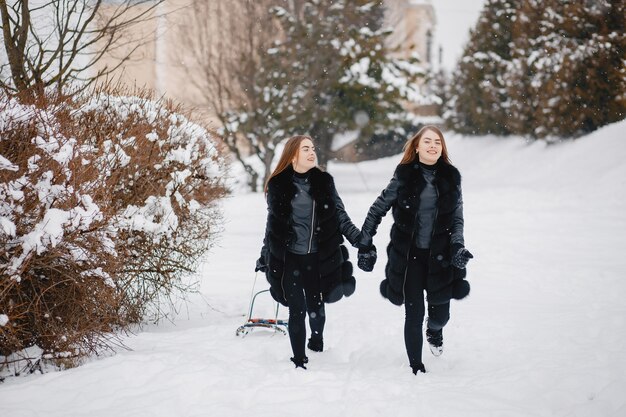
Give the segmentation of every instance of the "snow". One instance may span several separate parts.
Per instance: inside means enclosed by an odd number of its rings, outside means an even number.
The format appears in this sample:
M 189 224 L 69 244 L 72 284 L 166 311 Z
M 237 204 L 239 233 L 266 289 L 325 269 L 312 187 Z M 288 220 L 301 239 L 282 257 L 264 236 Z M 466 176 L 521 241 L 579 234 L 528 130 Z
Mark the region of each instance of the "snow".
M 6 235 L 14 237 L 16 232 L 16 228 L 14 223 L 9 219 L 3 216 L 0 216 L 0 225 L 2 228 L 2 230 Z
M 19 167 L 4 157 L 0 155 L 0 170 L 18 171 Z
M 626 144 L 623 139 L 625 120 L 577 140 L 547 145 L 518 138 L 465 138 L 454 134 L 447 138 L 450 156 L 463 175 L 467 246 L 475 256 L 467 268 L 472 291 L 467 299 L 452 304 L 450 324 L 444 330 L 445 352 L 437 359 L 424 347 L 425 374 L 414 376 L 408 366 L 402 335 L 404 312 L 380 297 L 377 286 L 383 277 L 391 215 L 385 218 L 375 239 L 380 258 L 372 274 L 356 270 L 357 290 L 352 297 L 328 306 L 324 353 L 308 352 L 310 362 L 306 371 L 293 369 L 288 337 L 259 330 L 241 339 L 234 332 L 245 321 L 265 222 L 266 208 L 263 194 L 237 193 L 223 202 L 226 220 L 224 234 L 198 273 L 202 280 L 201 294 L 192 297 L 175 321 L 147 327 L 122 339 L 128 350 L 120 349 L 115 355 L 95 358 L 76 369 L 7 379 L 0 387 L 0 415 L 16 417 L 201 416 L 404 416 L 626 416 L 626 306 L 623 302 L 626 236 Z M 350 216 L 360 226 L 369 206 L 389 179 L 400 156 L 356 164 L 333 164 L 329 166 Z M 259 295 L 254 315 L 273 317 L 273 305 L 266 294 Z M 257 276 L 255 290 L 267 289 L 264 276 Z M 286 311 L 281 307 L 278 318 L 286 318 Z M 0 311 L 0 324 L 9 320 Z
M 334 136 L 331 148 L 332 151 L 336 151 L 358 139 L 359 132 L 361 131 L 355 130 L 352 131 L 348 131 L 343 133 L 339 133 Z M 362 116 L 368 117 L 366 112 L 359 112 L 355 118 L 360 117 L 364 117 Z
M 146 199 L 144 206 L 140 207 L 132 205 L 127 206 L 125 210 L 120 217 L 119 222 L 120 226 L 129 230 L 143 231 L 156 236 L 161 235 L 170 236 L 178 227 L 178 218 L 175 214 L 169 196 L 151 196 Z

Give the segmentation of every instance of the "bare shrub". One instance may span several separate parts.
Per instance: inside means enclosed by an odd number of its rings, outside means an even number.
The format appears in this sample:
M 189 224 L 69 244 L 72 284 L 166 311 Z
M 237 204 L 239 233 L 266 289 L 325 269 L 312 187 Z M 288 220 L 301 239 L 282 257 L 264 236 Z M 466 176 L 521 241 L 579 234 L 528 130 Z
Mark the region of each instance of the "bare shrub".
M 201 256 L 208 250 L 219 220 L 219 214 L 213 204 L 225 193 L 221 174 L 223 164 L 213 142 L 207 140 L 207 131 L 190 122 L 170 103 L 155 103 L 139 97 L 100 95 L 90 100 L 86 108 L 93 106 L 97 111 L 84 111 L 80 117 L 92 120 L 99 130 L 90 130 L 94 146 L 116 149 L 107 153 L 108 157 L 97 161 L 114 195 L 112 201 L 120 229 L 116 250 L 123 263 L 120 267 L 120 284 L 123 288 L 127 307 L 135 309 L 134 313 L 144 318 L 148 312 L 154 320 L 161 316 L 163 301 L 171 301 L 169 295 L 190 289 L 181 278 L 194 271 Z M 119 133 L 114 139 L 108 134 L 113 128 Z
M 117 91 L 113 94 L 97 91 L 91 94 L 72 97 L 52 95 L 27 105 L 7 97 L 0 97 L 0 251 L 0 356 L 7 364 L 16 358 L 14 354 L 32 346 L 41 348 L 41 358 L 64 362 L 106 349 L 117 343 L 113 332 L 148 318 L 156 321 L 168 312 L 162 307 L 193 286 L 183 278 L 192 274 L 218 231 L 220 215 L 216 202 L 227 192 L 222 184 L 224 163 L 214 142 L 206 130 L 190 121 L 172 103 L 154 101 L 145 93 L 130 95 Z

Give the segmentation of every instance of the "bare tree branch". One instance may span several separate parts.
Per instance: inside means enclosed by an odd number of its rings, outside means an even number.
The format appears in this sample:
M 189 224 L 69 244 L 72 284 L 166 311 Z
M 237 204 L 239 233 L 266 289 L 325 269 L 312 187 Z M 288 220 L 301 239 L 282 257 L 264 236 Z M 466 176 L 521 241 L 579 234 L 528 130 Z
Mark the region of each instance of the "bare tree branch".
M 129 29 L 156 17 L 156 9 L 165 0 L 121 0 L 115 4 L 106 4 L 101 0 L 50 0 L 33 6 L 26 0 L 0 1 L 0 12 L 3 46 L 8 58 L 8 64 L 0 65 L 0 87 L 9 93 L 36 92 L 53 85 L 59 91 L 69 84 L 82 83 L 86 86 L 97 79 L 112 73 L 123 64 L 145 39 L 133 39 L 129 35 Z M 102 67 L 96 66 L 107 52 L 122 47 L 125 54 L 114 64 Z M 87 72 L 97 67 L 94 75 Z
M 259 92 L 255 90 L 255 78 L 262 70 L 259 54 L 268 49 L 279 34 L 274 26 L 267 24 L 269 8 L 274 4 L 284 3 L 280 0 L 215 0 L 210 2 L 197 0 L 190 5 L 187 15 L 191 22 L 180 26 L 181 44 L 188 46 L 184 50 L 180 50 L 180 59 L 191 83 L 199 92 L 202 106 L 209 109 L 212 115 L 217 118 L 223 128 L 219 132 L 236 160 L 240 162 L 248 175 L 251 189 L 256 190 L 260 174 L 248 158 L 251 154 L 261 161 L 268 171 L 273 158 L 276 139 L 267 134 L 265 123 L 258 123 L 258 135 L 254 136 L 242 134 L 230 128 L 233 116 L 229 111 L 239 108 L 259 109 Z

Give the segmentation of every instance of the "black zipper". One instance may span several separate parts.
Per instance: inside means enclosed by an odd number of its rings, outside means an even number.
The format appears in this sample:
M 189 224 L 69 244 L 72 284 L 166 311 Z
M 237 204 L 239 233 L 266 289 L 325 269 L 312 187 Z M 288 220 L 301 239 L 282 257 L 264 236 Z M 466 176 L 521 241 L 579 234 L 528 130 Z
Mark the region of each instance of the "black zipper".
M 407 279 L 409 259 L 410 257 L 410 251 L 411 247 L 414 243 L 415 227 L 417 223 L 418 219 L 419 211 L 419 207 L 418 207 L 416 212 L 412 229 L 411 237 L 409 243 L 409 250 L 407 251 L 406 260 L 406 265 L 404 273 L 403 290 L 403 302 L 406 302 L 406 295 L 405 288 Z
M 415 227 L 418 221 L 419 213 L 419 207 L 418 205 L 416 212 L 413 225 L 410 243 L 409 246 L 409 250 L 406 257 L 407 265 L 405 269 L 403 287 L 403 295 L 405 301 L 406 299 L 405 288 L 408 270 L 408 264 L 410 256 L 410 249 L 414 242 L 413 242 L 415 231 Z M 435 183 L 435 190 L 437 195 L 435 209 L 435 215 L 433 221 L 433 226 L 431 232 L 431 243 L 434 236 L 435 229 L 436 225 L 436 221 L 438 213 L 438 208 L 439 192 L 437 187 Z M 429 244 L 429 260 L 432 254 Z M 436 177 L 435 180 L 436 183 Z
M 310 233 L 309 244 L 307 253 L 309 254 L 311 253 L 313 236 L 314 232 L 315 216 L 315 200 L 313 200 L 312 211 L 312 216 Z
M 283 257 L 283 269 L 280 281 L 281 285 L 281 288 L 283 292 L 283 299 L 288 303 L 287 299 L 286 298 L 286 293 L 284 287 L 284 279 L 286 260 L 286 256 L 288 249 L 288 245 L 286 241 L 285 245 Z M 288 230 L 290 230 L 293 225 L 291 219 L 290 219 L 288 223 Z
M 430 247 L 432 246 L 432 242 L 436 228 L 437 224 L 438 209 L 439 193 L 439 192 L 436 185 L 435 184 L 435 189 L 437 196 L 435 208 L 435 215 L 433 219 L 433 224 L 431 234 L 431 241 L 429 245 L 429 259 L 432 255 L 432 253 Z

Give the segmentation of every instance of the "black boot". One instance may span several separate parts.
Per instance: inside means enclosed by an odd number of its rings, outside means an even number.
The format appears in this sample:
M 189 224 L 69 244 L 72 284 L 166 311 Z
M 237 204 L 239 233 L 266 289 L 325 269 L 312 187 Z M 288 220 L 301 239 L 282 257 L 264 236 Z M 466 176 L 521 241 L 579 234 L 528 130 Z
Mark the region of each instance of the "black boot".
M 426 334 L 426 338 L 429 345 L 430 350 L 433 355 L 437 357 L 443 353 L 443 334 L 442 329 L 438 330 L 432 330 L 427 327 Z
M 323 350 L 323 339 L 322 337 L 314 338 L 316 337 L 311 337 L 308 342 L 307 347 L 311 350 L 317 352 L 322 352 Z
M 305 365 L 307 362 L 308 364 L 308 357 L 305 356 L 304 358 L 297 358 L 291 357 L 290 360 L 294 363 L 296 368 L 300 368 L 307 369 Z
M 426 371 L 423 363 L 419 362 L 421 363 L 415 363 L 411 364 L 412 371 L 414 375 L 417 375 L 418 372 L 425 373 Z

